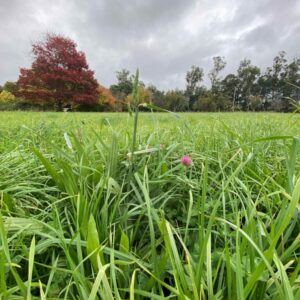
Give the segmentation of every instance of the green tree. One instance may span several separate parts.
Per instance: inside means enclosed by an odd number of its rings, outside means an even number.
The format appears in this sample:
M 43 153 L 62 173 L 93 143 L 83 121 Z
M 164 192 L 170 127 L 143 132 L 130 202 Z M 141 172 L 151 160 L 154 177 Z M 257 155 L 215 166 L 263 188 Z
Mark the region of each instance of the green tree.
M 201 94 L 202 90 L 201 87 L 201 83 L 203 80 L 204 73 L 202 68 L 199 68 L 198 66 L 192 65 L 191 70 L 187 72 L 186 77 L 186 95 L 188 98 L 188 109 L 192 109 L 193 105 L 197 99 Z
M 297 103 L 300 99 L 300 58 L 294 58 L 293 61 L 286 66 L 286 73 L 285 73 L 283 78 L 284 82 L 282 90 L 283 96 L 281 102 L 281 109 L 284 111 L 290 111 L 294 109 L 293 103 L 296 101 Z
M 257 67 L 251 64 L 251 60 L 245 58 L 241 61 L 237 72 L 239 81 L 238 88 L 238 101 L 241 105 L 243 109 L 248 110 L 250 109 L 250 96 L 259 94 L 259 85 L 257 84 L 258 78 L 260 74 L 260 69 Z
M 287 63 L 286 55 L 286 51 L 280 51 L 277 56 L 274 57 L 272 67 L 268 67 L 266 71 L 263 75 L 258 78 L 258 83 L 260 90 L 260 95 L 263 99 L 263 105 L 265 110 L 271 110 L 282 111 L 287 110 L 290 105 L 290 102 L 287 98 L 291 96 L 293 89 L 288 82 L 297 82 L 297 75 L 298 63 L 296 59 L 290 64 Z
M 231 106 L 233 111 L 235 110 L 236 106 L 236 100 L 238 96 L 238 91 L 239 81 L 238 77 L 234 74 L 229 74 L 222 80 L 221 84 L 222 94 L 229 100 L 227 101 L 231 101 L 232 105 Z
M 152 94 L 152 103 L 156 106 L 157 106 L 161 108 L 167 109 L 167 107 L 165 99 L 165 93 L 153 85 L 148 86 L 149 91 L 150 90 Z
M 165 98 L 166 105 L 168 110 L 175 111 L 186 111 L 186 110 L 188 106 L 187 99 L 183 92 L 178 90 L 167 91 Z
M 281 104 L 282 106 L 283 91 L 285 83 L 287 72 L 287 66 L 286 51 L 280 51 L 278 55 L 274 57 L 272 67 L 268 67 L 264 77 L 265 91 L 266 92 L 265 97 L 267 102 L 269 102 L 269 106 L 274 110 L 282 110 Z
M 219 75 L 221 71 L 225 68 L 226 64 L 224 57 L 218 56 L 214 57 L 213 58 L 213 68 L 209 73 L 208 75 L 211 82 L 211 89 L 213 93 L 218 93 L 220 90 L 220 79 Z
M 8 81 L 4 84 L 3 89 L 4 90 L 13 94 L 15 94 L 17 91 L 18 90 L 17 85 L 15 82 L 12 81 Z
M 270 87 L 270 80 L 269 76 L 265 73 L 259 77 L 257 81 L 260 91 L 260 96 L 262 97 L 263 101 L 263 110 L 269 110 L 269 109 L 271 102 L 269 101 Z
M 250 95 L 249 100 L 249 108 L 253 111 L 258 111 L 262 110 L 263 106 L 263 98 L 259 95 Z
M 276 95 L 279 98 L 282 93 L 283 88 L 285 79 L 287 74 L 287 65 L 286 52 L 284 51 L 280 51 L 278 55 L 274 58 L 273 62 L 273 66 L 271 70 L 271 76 L 272 82 L 271 80 L 272 86 L 272 99 L 275 99 Z
M 195 103 L 193 108 L 197 111 L 211 112 L 218 111 L 228 111 L 230 110 L 232 105 L 230 99 L 220 92 L 218 93 L 213 93 L 212 91 L 208 91 L 198 98 L 198 99 Z
M 124 100 L 128 95 L 132 93 L 133 87 L 133 77 L 134 76 L 130 75 L 130 71 L 126 69 L 122 69 L 121 71 L 117 71 L 116 73 L 117 83 L 113 85 L 110 86 L 110 89 L 114 96 L 122 100 Z
M 133 75 L 131 75 L 129 70 L 125 69 L 116 72 L 117 83 L 110 86 L 110 90 L 115 98 L 117 99 L 117 110 L 123 110 L 127 108 L 126 98 L 132 93 L 133 89 Z

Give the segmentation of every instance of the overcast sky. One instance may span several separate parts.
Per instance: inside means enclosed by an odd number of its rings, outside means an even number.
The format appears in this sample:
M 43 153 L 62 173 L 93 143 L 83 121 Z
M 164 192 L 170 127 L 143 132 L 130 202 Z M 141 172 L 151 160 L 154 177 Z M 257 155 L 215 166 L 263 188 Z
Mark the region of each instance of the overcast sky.
M 300 0 L 294 0 L 126 0 L 0 0 L 0 85 L 9 80 L 17 80 L 20 67 L 31 66 L 31 43 L 39 39 L 47 32 L 59 33 L 71 38 L 77 43 L 79 49 L 85 52 L 90 68 L 94 70 L 97 80 L 107 87 L 115 81 L 115 72 L 123 68 L 133 71 L 139 66 L 142 80 L 148 84 L 152 83 L 162 89 L 181 88 L 185 87 L 185 73 L 193 64 L 204 68 L 206 76 L 212 65 L 211 58 L 216 55 L 225 56 L 227 63 L 225 73 L 234 72 L 242 58 L 248 57 L 255 64 L 263 68 L 272 64 L 273 57 L 281 50 L 286 50 L 290 59 L 300 55 Z

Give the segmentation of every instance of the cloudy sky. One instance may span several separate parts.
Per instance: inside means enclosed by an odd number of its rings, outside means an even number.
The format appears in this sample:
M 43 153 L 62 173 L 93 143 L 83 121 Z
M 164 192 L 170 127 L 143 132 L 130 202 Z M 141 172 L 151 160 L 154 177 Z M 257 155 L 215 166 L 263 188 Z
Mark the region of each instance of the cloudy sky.
M 218 55 L 225 56 L 227 63 L 225 73 L 235 72 L 240 60 L 246 57 L 251 59 L 253 63 L 264 68 L 272 64 L 273 57 L 281 50 L 286 50 L 290 59 L 300 55 L 300 0 L 149 0 L 0 0 L 0 85 L 9 80 L 17 80 L 19 68 L 29 66 L 31 62 L 30 50 L 32 42 L 41 39 L 46 32 L 60 33 L 75 40 L 79 49 L 85 52 L 90 66 L 95 72 L 97 79 L 104 85 L 108 86 L 115 81 L 115 72 L 123 68 L 133 71 L 139 66 L 143 82 L 148 84 L 152 83 L 163 89 L 184 88 L 186 71 L 193 65 L 203 67 L 206 73 L 210 70 L 212 57 Z

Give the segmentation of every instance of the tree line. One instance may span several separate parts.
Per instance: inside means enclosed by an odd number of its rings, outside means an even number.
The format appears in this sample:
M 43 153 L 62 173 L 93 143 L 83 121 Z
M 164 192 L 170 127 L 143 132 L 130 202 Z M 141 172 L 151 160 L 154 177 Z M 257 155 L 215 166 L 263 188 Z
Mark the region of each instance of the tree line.
M 260 68 L 252 64 L 250 59 L 245 58 L 241 61 L 235 74 L 228 74 L 222 78 L 221 74 L 227 64 L 224 57 L 217 56 L 212 58 L 213 66 L 208 75 L 211 84 L 210 89 L 203 84 L 204 78 L 204 72 L 202 68 L 194 65 L 186 74 L 186 88 L 183 90 L 170 90 L 166 92 L 160 90 L 153 85 L 146 86 L 141 81 L 140 88 L 140 97 L 142 102 L 147 102 L 168 110 L 175 111 L 272 111 L 287 112 L 295 110 L 295 106 L 299 105 L 300 95 L 300 59 L 296 58 L 289 62 L 286 57 L 286 52 L 280 51 L 278 55 L 273 59 L 273 65 L 262 72 Z M 132 90 L 132 76 L 128 70 L 125 69 L 117 72 L 117 83 L 109 87 L 112 93 L 120 103 L 127 103 L 128 96 Z
M 116 82 L 107 88 L 99 84 L 94 76 L 94 72 L 90 70 L 83 52 L 77 51 L 75 42 L 68 38 L 53 34 L 48 34 L 45 39 L 32 45 L 33 61 L 30 69 L 21 69 L 18 81 L 14 82 L 9 81 L 0 87 L 0 109 L 15 109 L 24 110 L 28 109 L 41 110 L 110 111 L 126 111 L 132 100 L 131 94 L 133 89 L 133 76 L 126 68 L 116 72 Z M 210 81 L 210 88 L 204 85 L 204 73 L 203 68 L 193 65 L 186 73 L 186 87 L 182 90 L 177 89 L 173 90 L 163 91 L 152 85 L 146 85 L 141 81 L 139 87 L 140 103 L 149 103 L 164 109 L 174 111 L 270 111 L 288 112 L 296 109 L 300 99 L 300 58 L 295 58 L 289 62 L 285 51 L 281 51 L 273 58 L 273 64 L 264 71 L 252 64 L 251 60 L 246 58 L 241 61 L 235 73 L 222 76 L 226 67 L 225 58 L 220 56 L 213 57 L 211 70 L 207 74 Z

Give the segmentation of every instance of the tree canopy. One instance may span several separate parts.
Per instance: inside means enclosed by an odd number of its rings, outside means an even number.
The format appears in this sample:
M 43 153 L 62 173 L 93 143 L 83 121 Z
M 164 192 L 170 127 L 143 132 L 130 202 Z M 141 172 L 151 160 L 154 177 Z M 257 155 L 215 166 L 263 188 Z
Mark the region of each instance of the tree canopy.
M 47 34 L 45 41 L 40 41 L 32 45 L 33 62 L 30 69 L 21 68 L 17 84 L 18 90 L 17 94 L 18 96 L 39 104 L 51 104 L 56 106 L 57 110 L 61 110 L 64 104 L 95 104 L 98 100 L 97 81 L 94 77 L 94 72 L 90 70 L 84 53 L 76 49 L 76 44 L 70 39 L 59 35 L 51 34 Z

